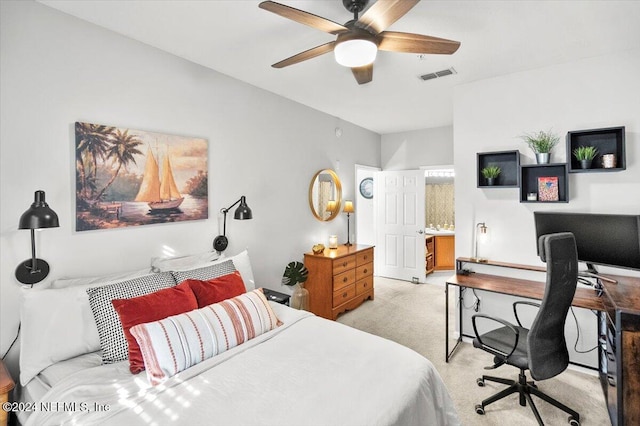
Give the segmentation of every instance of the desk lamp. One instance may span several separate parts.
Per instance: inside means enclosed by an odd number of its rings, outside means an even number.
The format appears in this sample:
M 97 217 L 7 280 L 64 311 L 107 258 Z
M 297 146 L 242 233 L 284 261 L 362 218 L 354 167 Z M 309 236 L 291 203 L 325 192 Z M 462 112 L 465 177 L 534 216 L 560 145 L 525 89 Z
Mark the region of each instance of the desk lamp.
M 34 202 L 28 210 L 20 217 L 18 229 L 30 229 L 31 235 L 32 258 L 23 262 L 16 268 L 15 275 L 17 280 L 22 283 L 32 285 L 41 281 L 46 278 L 50 269 L 48 263 L 42 259 L 36 258 L 35 231 L 37 229 L 59 227 L 59 222 L 57 214 L 51 209 L 45 201 L 45 191 L 39 190 L 34 193 Z
M 239 203 L 240 204 L 234 213 L 234 219 L 239 220 L 243 220 L 252 219 L 252 212 L 246 203 L 246 196 L 241 196 L 239 200 L 238 200 L 229 207 L 225 209 L 221 209 L 221 211 L 224 215 L 223 230 L 223 234 L 218 236 L 214 239 L 213 246 L 216 251 L 221 252 L 227 248 L 228 244 L 228 240 L 226 236 L 226 216 L 228 212 L 232 208 Z
M 487 262 L 487 259 L 482 258 L 478 257 L 478 242 L 480 241 L 484 243 L 488 240 L 488 228 L 484 222 L 476 224 L 475 235 L 475 242 L 474 255 L 471 259 L 472 261 L 482 263 Z

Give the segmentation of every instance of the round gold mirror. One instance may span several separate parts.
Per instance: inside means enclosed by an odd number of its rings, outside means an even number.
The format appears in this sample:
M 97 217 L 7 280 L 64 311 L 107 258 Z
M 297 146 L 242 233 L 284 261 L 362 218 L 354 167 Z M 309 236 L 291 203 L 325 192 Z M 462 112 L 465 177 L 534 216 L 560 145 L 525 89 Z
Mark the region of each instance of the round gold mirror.
M 321 221 L 329 221 L 335 219 L 340 212 L 342 197 L 341 183 L 336 173 L 330 169 L 324 169 L 317 172 L 312 179 L 309 188 L 309 206 L 315 218 Z

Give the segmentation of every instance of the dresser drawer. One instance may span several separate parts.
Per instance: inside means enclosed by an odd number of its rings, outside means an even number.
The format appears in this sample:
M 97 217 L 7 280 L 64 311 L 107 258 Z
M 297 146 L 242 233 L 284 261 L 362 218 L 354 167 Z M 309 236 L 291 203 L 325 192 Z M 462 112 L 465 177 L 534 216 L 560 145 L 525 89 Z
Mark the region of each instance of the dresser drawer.
M 368 263 L 361 266 L 358 266 L 355 270 L 355 277 L 356 281 L 369 276 L 373 275 L 373 263 Z
M 333 296 L 333 306 L 335 307 L 347 302 L 354 297 L 355 297 L 356 293 L 355 284 L 350 285 L 350 286 L 343 288 L 338 291 L 334 291 Z
M 352 269 L 337 275 L 333 276 L 333 291 L 336 291 L 350 285 L 354 284 L 356 280 L 356 273 L 355 269 Z
M 358 266 L 363 265 L 367 263 L 373 262 L 373 249 L 368 249 L 360 252 L 356 254 L 356 265 Z
M 372 275 L 368 277 L 364 278 L 357 281 L 355 286 L 356 288 L 356 295 L 358 295 L 366 292 L 372 289 L 373 287 L 373 280 Z
M 356 264 L 356 255 L 346 256 L 342 258 L 336 259 L 333 262 L 333 275 L 336 275 L 348 270 L 355 268 Z

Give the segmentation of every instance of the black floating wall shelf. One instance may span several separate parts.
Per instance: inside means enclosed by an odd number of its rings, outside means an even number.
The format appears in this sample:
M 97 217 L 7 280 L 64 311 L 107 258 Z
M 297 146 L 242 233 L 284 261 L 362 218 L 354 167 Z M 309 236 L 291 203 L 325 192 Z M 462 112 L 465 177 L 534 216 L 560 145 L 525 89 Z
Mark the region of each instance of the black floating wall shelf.
M 482 188 L 516 188 L 520 186 L 520 177 L 519 173 L 520 163 L 520 154 L 518 150 L 510 151 L 486 152 L 477 153 L 477 187 Z M 482 174 L 482 169 L 489 166 L 500 166 L 501 172 L 494 185 L 488 185 L 487 181 Z
M 567 158 L 569 165 L 569 173 L 578 173 L 611 172 L 626 170 L 625 135 L 625 126 L 607 128 L 576 131 L 571 131 L 567 133 L 566 141 L 567 149 Z M 574 149 L 583 146 L 593 146 L 597 148 L 598 152 L 592 163 L 591 168 L 586 169 L 582 169 L 579 162 L 573 154 Z M 604 167 L 603 158 L 604 154 L 611 154 L 615 155 L 615 167 Z

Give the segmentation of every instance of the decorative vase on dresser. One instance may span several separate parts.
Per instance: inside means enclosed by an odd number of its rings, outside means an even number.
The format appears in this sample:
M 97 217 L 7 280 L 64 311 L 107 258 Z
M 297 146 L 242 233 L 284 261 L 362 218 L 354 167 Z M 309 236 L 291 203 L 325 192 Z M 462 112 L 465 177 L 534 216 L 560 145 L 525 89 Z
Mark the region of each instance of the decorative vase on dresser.
M 310 252 L 304 254 L 304 262 L 309 272 L 305 287 L 309 292 L 309 310 L 317 315 L 334 321 L 340 313 L 354 309 L 366 300 L 374 298 L 373 277 L 373 265 L 374 255 L 373 246 L 359 245 L 346 246 L 341 244 L 337 249 L 326 249 L 318 254 Z

